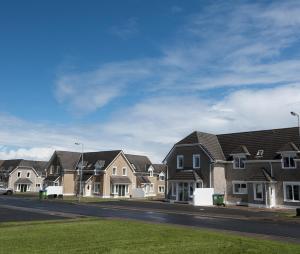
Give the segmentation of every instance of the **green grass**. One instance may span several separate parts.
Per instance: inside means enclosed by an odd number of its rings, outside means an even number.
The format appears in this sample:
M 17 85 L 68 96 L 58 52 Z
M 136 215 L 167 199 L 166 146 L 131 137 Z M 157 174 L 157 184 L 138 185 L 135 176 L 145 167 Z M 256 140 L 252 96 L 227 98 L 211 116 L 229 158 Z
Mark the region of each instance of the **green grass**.
M 203 253 L 207 254 L 238 253 L 286 253 L 300 253 L 300 245 L 242 237 L 229 234 L 217 233 L 210 231 L 179 227 L 167 225 L 150 224 L 130 221 L 90 219 L 82 220 L 69 220 L 50 222 L 8 223 L 0 223 L 0 253 L 10 254 L 29 253 L 62 253 L 66 254 L 71 253 L 173 253 Z

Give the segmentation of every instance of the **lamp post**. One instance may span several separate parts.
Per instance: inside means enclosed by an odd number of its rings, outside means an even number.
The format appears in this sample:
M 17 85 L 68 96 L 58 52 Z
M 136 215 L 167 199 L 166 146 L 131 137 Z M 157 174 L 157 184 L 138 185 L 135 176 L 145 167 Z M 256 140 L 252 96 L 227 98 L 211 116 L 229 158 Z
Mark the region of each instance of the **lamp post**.
M 82 193 L 82 173 L 84 165 L 84 157 L 83 159 L 84 151 L 84 144 L 82 143 L 77 143 L 76 141 L 75 145 L 81 145 L 82 150 L 81 157 L 81 161 L 80 174 L 80 178 L 79 185 L 80 183 L 79 190 L 78 202 L 80 202 L 80 198 Z
M 292 116 L 296 116 L 298 121 L 299 137 L 300 140 L 300 123 L 299 114 L 298 113 L 291 111 L 293 112 L 290 112 Z

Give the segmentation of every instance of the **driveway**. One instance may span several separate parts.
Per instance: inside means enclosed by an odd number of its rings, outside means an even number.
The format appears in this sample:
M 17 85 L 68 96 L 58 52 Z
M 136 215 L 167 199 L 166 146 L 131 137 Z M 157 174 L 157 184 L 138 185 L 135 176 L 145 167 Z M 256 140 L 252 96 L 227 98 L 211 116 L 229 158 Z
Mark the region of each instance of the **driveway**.
M 121 209 L 117 206 L 100 202 L 96 204 L 76 204 L 64 202 L 48 201 L 42 201 L 31 199 L 12 197 L 6 197 L 2 196 L 0 199 L 0 207 L 9 205 L 15 209 L 33 209 L 37 212 L 52 213 L 60 214 L 65 216 L 69 215 L 82 216 L 90 216 L 104 218 L 115 218 L 141 220 L 150 223 L 167 223 L 179 225 L 234 232 L 240 235 L 254 235 L 263 238 L 268 238 L 300 242 L 300 224 L 292 222 L 278 221 L 266 221 L 258 218 L 247 219 L 235 218 L 232 216 L 222 217 L 220 213 L 215 217 L 216 213 L 211 212 L 201 213 L 201 211 L 190 213 L 183 211 L 179 213 L 172 211 L 171 206 L 169 212 L 165 210 L 164 212 L 157 211 L 156 207 L 152 210 L 150 206 L 146 211 L 145 207 L 151 204 L 141 204 L 145 208 L 127 209 Z

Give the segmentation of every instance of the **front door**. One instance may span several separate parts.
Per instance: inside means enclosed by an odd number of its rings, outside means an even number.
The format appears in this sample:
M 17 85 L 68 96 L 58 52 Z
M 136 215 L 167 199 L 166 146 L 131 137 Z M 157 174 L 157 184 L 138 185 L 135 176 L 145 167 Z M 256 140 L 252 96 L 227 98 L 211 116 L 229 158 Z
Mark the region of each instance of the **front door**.
M 178 201 L 187 202 L 189 198 L 188 191 L 189 191 L 188 187 L 188 183 L 178 183 Z
M 125 190 L 126 186 L 124 185 L 118 185 L 118 196 L 125 196 Z
M 276 201 L 275 184 L 273 183 L 272 182 L 269 186 L 268 190 L 269 194 L 269 204 L 270 208 L 275 207 L 276 205 Z
M 27 184 L 21 184 L 20 189 L 21 192 L 26 192 L 27 190 Z

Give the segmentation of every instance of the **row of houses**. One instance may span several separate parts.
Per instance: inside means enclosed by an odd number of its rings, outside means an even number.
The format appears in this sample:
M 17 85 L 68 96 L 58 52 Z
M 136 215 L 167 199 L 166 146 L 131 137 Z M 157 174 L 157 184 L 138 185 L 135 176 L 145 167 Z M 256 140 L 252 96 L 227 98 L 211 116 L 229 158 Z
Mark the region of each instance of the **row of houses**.
M 215 194 L 225 194 L 225 202 L 228 204 L 264 207 L 293 207 L 300 206 L 300 139 L 298 127 L 266 130 L 216 135 L 195 131 L 175 144 L 166 156 L 162 164 L 154 164 L 145 156 L 125 154 L 121 150 L 86 153 L 82 154 L 74 152 L 55 151 L 49 162 L 36 162 L 21 160 L 3 161 L 0 170 L 0 181 L 5 182 L 16 191 L 35 191 L 42 185 L 47 186 L 52 185 L 63 186 L 64 195 L 77 195 L 82 188 L 82 195 L 86 196 L 113 197 L 138 197 L 142 191 L 144 197 L 151 196 L 164 198 L 172 202 L 179 202 L 192 203 L 195 188 L 212 188 Z M 83 169 L 81 189 L 79 179 L 81 167 Z
M 0 185 L 13 189 L 14 192 L 36 192 L 48 186 L 62 186 L 64 196 L 71 196 L 79 194 L 81 189 L 81 195 L 86 196 L 97 196 L 105 198 L 114 197 L 165 197 L 165 183 L 166 165 L 162 164 L 153 164 L 147 156 L 126 154 L 121 150 L 114 151 L 108 151 L 81 153 L 65 151 L 55 151 L 51 158 L 48 162 L 42 161 L 16 160 L 10 160 L 0 161 Z

